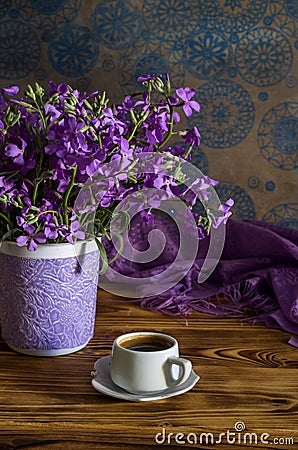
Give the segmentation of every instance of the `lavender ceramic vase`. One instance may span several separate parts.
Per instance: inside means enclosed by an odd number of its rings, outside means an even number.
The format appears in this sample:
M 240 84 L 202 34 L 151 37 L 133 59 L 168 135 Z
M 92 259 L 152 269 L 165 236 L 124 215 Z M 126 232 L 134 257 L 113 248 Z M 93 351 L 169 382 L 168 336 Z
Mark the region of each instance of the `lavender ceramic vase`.
M 99 253 L 95 241 L 82 241 L 73 245 L 69 244 L 58 244 L 40 245 L 36 251 L 30 253 L 25 247 L 18 247 L 14 242 L 3 242 L 0 248 L 0 318 L 2 337 L 13 350 L 26 354 L 40 356 L 55 356 L 73 353 L 85 347 L 93 335 L 95 318 L 99 261 Z

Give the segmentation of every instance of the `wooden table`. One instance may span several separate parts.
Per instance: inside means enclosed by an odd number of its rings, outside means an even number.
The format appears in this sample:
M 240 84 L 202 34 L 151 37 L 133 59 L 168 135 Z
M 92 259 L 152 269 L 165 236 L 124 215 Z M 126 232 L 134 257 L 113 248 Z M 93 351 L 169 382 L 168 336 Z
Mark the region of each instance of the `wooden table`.
M 189 315 L 188 326 L 183 318 L 167 316 L 142 310 L 136 303 L 116 301 L 101 291 L 98 301 L 95 336 L 86 348 L 75 354 L 53 358 L 31 357 L 14 353 L 0 340 L 0 449 L 87 449 L 182 448 L 196 448 L 235 449 L 252 448 L 257 438 L 257 448 L 268 449 L 298 448 L 298 350 L 288 344 L 290 334 L 236 320 L 196 314 Z M 138 330 L 152 330 L 169 333 L 179 340 L 181 356 L 191 359 L 195 371 L 202 377 L 194 388 L 185 394 L 155 402 L 129 402 L 112 398 L 96 391 L 91 385 L 91 373 L 95 360 L 110 353 L 113 339 L 123 333 Z M 245 430 L 237 433 L 235 423 L 239 430 L 245 425 Z

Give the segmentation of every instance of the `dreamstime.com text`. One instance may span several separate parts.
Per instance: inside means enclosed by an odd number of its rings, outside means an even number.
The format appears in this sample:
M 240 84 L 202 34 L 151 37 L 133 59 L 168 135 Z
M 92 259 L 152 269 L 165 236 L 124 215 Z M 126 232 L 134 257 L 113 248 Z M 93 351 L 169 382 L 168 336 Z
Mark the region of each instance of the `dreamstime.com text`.
M 200 444 L 203 445 L 212 445 L 214 446 L 218 444 L 239 445 L 256 445 L 261 444 L 265 445 L 294 446 L 294 439 L 291 437 L 273 437 L 268 433 L 256 434 L 258 433 L 245 431 L 245 426 L 244 422 L 240 421 L 235 423 L 233 430 L 227 429 L 226 431 L 216 434 L 209 432 L 196 433 L 194 432 L 187 433 L 176 432 L 178 433 L 167 432 L 166 428 L 162 428 L 162 430 L 155 435 L 155 442 L 160 445 L 165 444 L 175 444 L 185 445 L 183 444 L 192 445 Z

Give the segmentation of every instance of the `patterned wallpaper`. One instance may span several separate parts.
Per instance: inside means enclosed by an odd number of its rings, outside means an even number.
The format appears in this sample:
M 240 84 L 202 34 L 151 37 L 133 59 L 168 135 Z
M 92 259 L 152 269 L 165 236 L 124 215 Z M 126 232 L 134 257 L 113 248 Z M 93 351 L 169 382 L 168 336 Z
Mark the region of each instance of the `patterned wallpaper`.
M 135 89 L 137 76 L 148 73 L 169 73 L 174 87 L 189 86 L 197 90 L 196 98 L 202 105 L 201 115 L 189 119 L 189 125 L 196 125 L 202 134 L 202 145 L 194 152 L 193 161 L 204 173 L 221 181 L 217 190 L 222 200 L 231 195 L 235 200 L 234 215 L 237 219 L 253 218 L 276 223 L 298 229 L 298 94 L 297 90 L 298 28 L 298 0 L 50 0 L 0 0 L 0 79 L 2 87 L 17 83 L 23 88 L 28 84 L 37 81 L 45 86 L 48 80 L 68 83 L 82 90 L 105 90 L 112 101 L 116 102 Z

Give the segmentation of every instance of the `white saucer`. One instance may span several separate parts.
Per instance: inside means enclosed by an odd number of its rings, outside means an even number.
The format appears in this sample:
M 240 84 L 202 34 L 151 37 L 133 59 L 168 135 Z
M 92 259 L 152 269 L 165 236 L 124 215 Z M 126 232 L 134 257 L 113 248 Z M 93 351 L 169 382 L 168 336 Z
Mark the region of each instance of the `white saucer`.
M 186 392 L 193 388 L 200 378 L 199 376 L 192 371 L 188 379 L 180 385 L 166 390 L 159 393 L 149 394 L 132 394 L 117 386 L 112 380 L 110 376 L 110 364 L 111 356 L 106 356 L 96 361 L 94 365 L 95 371 L 91 373 L 94 377 L 92 380 L 92 386 L 98 391 L 104 394 L 120 399 L 139 402 L 140 401 L 154 401 L 167 398 L 185 393 Z

